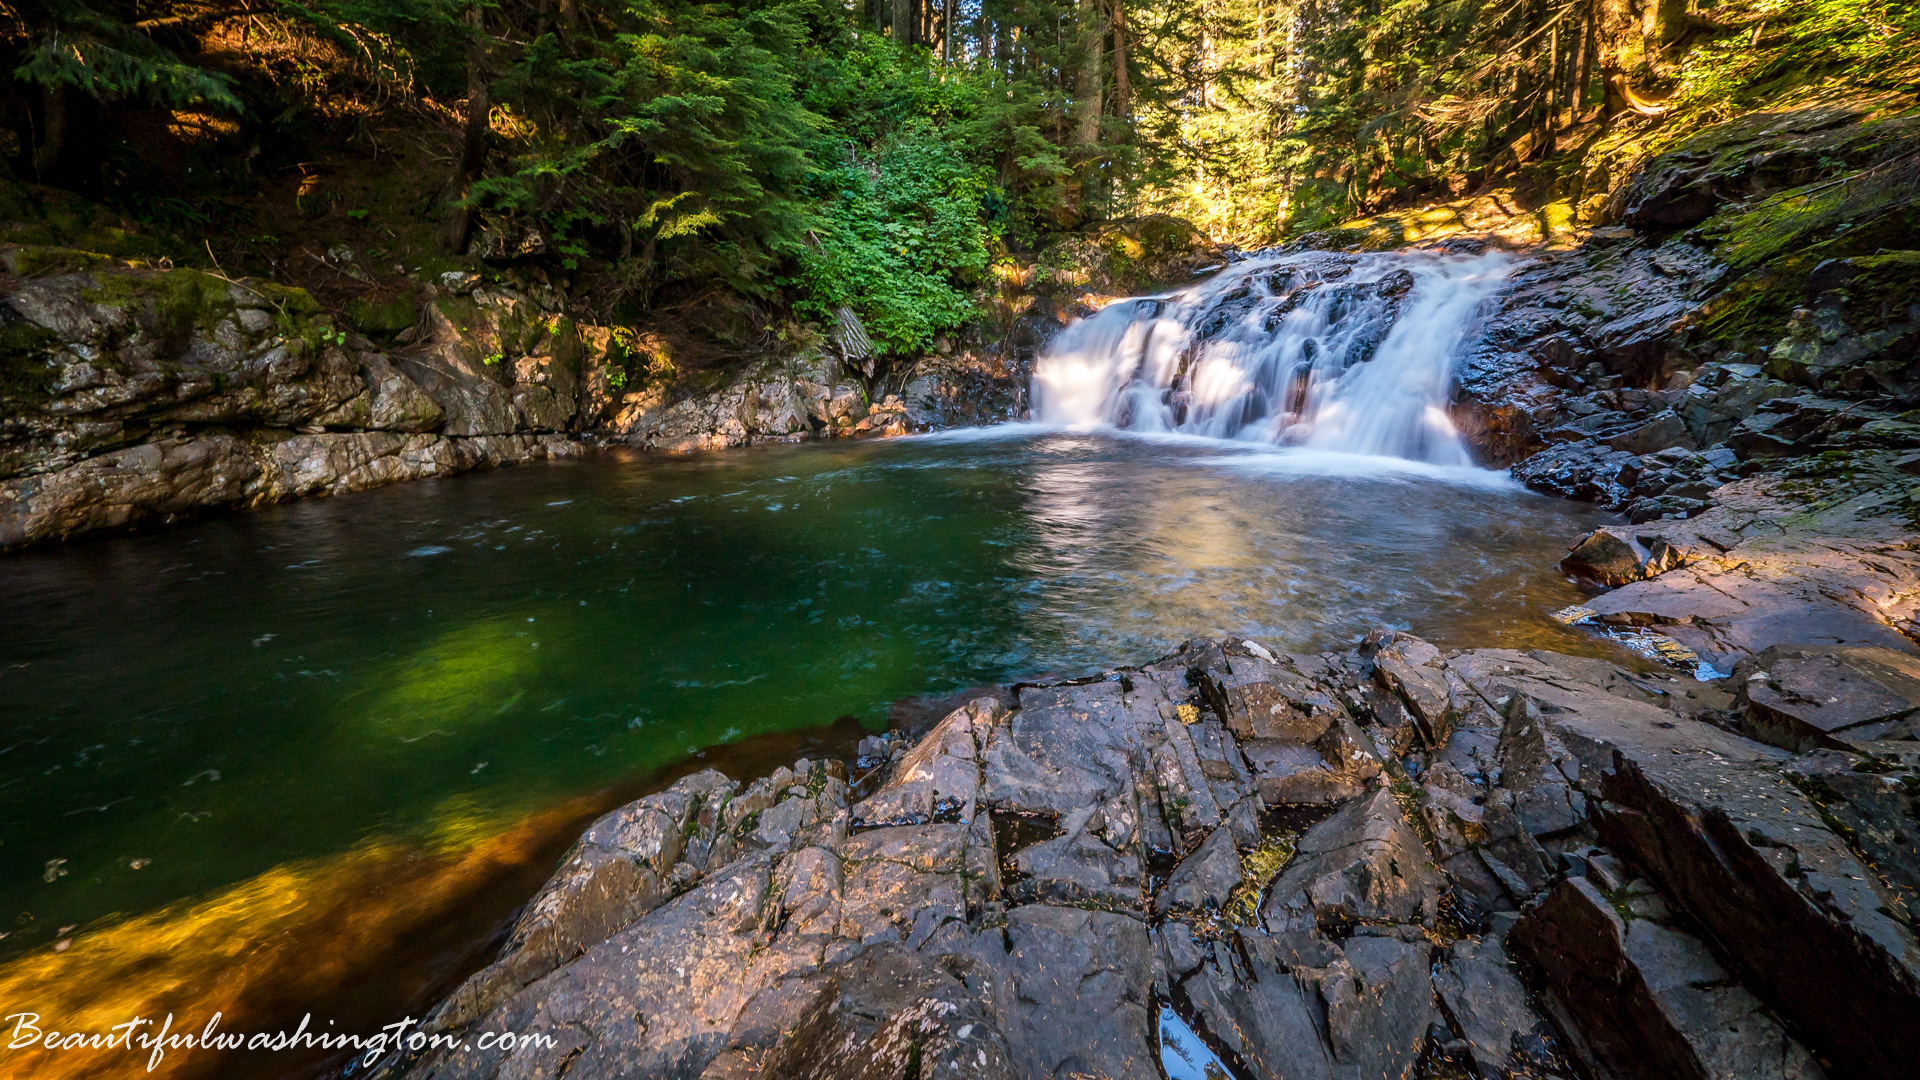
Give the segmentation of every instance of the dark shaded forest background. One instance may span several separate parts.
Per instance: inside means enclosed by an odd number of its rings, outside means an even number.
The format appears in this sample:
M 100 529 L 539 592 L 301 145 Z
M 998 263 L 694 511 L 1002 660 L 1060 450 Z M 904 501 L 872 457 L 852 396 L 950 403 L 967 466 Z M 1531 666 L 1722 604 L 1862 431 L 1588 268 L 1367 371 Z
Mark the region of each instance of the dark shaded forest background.
M 42 222 L 49 241 L 284 278 L 304 256 L 354 288 L 464 259 L 535 268 L 611 322 L 737 314 L 764 330 L 773 311 L 819 326 L 848 306 L 883 350 L 904 353 L 965 322 L 997 266 L 1065 231 L 1161 212 L 1186 217 L 1219 241 L 1261 245 L 1383 210 L 1499 190 L 1595 218 L 1593 174 L 1655 151 L 1681 133 L 1755 109 L 1840 93 L 1916 94 L 1920 5 L 1891 0 L 1254 0 L 293 0 L 10 0 L 0 4 L 0 153 L 10 220 Z M 348 244 L 358 264 L 312 254 Z

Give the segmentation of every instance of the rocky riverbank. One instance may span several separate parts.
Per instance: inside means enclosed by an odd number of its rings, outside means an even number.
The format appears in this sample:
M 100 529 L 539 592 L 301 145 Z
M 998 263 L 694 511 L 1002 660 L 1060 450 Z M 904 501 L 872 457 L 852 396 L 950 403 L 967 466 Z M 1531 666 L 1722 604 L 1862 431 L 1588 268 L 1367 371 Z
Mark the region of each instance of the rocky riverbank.
M 833 337 L 766 340 L 749 350 L 757 360 L 679 372 L 670 344 L 654 335 L 578 320 L 568 297 L 538 272 L 457 270 L 421 277 L 381 278 L 384 297 L 328 313 L 305 290 L 63 248 L 0 246 L 0 549 L 135 523 L 380 485 L 616 445 L 679 453 L 809 439 L 883 436 L 1024 418 L 1031 361 L 1056 329 L 1105 295 L 1185 280 L 1221 262 L 1222 253 L 1183 221 L 1154 216 L 1074 233 L 1025 267 L 1009 267 L 973 325 L 916 358 L 864 358 Z M 349 248 L 327 253 L 331 274 L 373 282 Z
M 1168 1025 L 1187 1026 L 1239 1077 L 1706 1077 L 1732 1079 L 1905 1076 L 1920 1048 L 1920 949 L 1913 906 L 1920 879 L 1911 844 L 1920 787 L 1920 663 L 1891 649 L 1776 646 L 1743 663 L 1727 685 L 1546 652 L 1440 651 L 1404 634 L 1382 633 L 1349 652 L 1287 656 L 1248 640 L 1190 643 L 1168 658 L 1086 679 L 1019 686 L 957 709 L 916 740 L 897 732 L 867 740 L 857 762 L 803 760 L 746 784 L 708 770 L 597 821 L 518 920 L 501 954 L 434 1012 L 425 1030 L 460 1038 L 485 1030 L 552 1036 L 510 1049 L 422 1050 L 383 1061 L 379 1075 L 417 1077 L 1160 1077 Z

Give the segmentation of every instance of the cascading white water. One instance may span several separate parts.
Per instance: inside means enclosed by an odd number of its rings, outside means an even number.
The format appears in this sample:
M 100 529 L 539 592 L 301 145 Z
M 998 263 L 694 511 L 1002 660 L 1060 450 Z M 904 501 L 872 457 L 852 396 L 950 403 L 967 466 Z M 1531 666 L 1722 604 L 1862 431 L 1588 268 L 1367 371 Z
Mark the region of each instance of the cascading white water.
M 1519 261 L 1507 254 L 1453 255 L 1431 252 L 1349 255 L 1309 252 L 1247 260 L 1194 287 L 1159 296 L 1119 301 L 1061 331 L 1036 366 L 1032 386 L 1033 416 L 1045 424 L 1188 434 L 1414 460 L 1439 465 L 1467 465 L 1471 461 L 1445 411 L 1451 365 L 1468 337 L 1480 305 L 1498 290 Z

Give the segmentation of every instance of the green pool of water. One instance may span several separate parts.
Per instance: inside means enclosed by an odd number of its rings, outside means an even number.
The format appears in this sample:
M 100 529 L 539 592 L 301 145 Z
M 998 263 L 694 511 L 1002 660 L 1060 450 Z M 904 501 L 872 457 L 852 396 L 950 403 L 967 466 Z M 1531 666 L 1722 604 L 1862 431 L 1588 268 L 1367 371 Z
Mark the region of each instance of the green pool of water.
M 1586 508 L 1448 479 L 1199 444 L 1018 432 L 998 437 L 764 449 L 686 460 L 610 455 L 318 500 L 0 558 L 0 925 L 4 955 L 46 945 L 70 928 L 101 925 L 381 836 L 456 845 L 574 796 L 677 761 L 705 746 L 852 716 L 877 729 L 893 700 L 1046 672 L 1077 673 L 1152 657 L 1192 635 L 1249 634 L 1296 650 L 1342 646 L 1376 625 L 1406 627 L 1439 643 L 1598 647 L 1547 617 L 1579 597 L 1553 568 L 1567 541 L 1599 520 Z

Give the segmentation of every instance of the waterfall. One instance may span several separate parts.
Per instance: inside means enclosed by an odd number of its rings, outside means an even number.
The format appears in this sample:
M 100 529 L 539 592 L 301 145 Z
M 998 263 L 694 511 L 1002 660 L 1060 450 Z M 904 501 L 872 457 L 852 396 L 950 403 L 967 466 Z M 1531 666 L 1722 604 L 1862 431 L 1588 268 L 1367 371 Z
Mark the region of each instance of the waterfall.
M 1519 260 L 1505 253 L 1454 255 L 1417 251 L 1360 255 L 1311 252 L 1252 258 L 1192 287 L 1162 295 L 1121 300 L 1061 331 L 1034 369 L 1032 392 L 1034 418 L 1051 425 L 1178 433 L 1413 460 L 1438 465 L 1468 465 L 1471 461 L 1446 412 L 1451 368 L 1483 303 L 1500 288 Z

